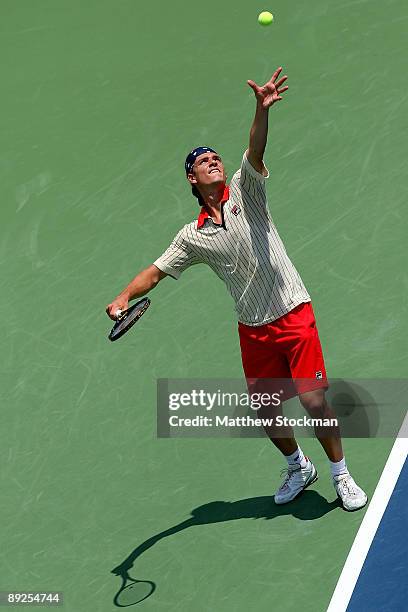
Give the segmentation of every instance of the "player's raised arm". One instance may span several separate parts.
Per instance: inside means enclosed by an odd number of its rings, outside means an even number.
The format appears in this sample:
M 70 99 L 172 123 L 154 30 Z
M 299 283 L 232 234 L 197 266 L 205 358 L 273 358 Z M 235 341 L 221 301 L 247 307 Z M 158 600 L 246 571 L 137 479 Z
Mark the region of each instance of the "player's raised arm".
M 255 117 L 250 132 L 250 140 L 247 155 L 249 161 L 256 171 L 262 174 L 264 173 L 263 157 L 267 141 L 269 108 L 275 103 L 282 100 L 282 95 L 288 88 L 288 86 L 282 86 L 288 77 L 285 75 L 277 80 L 283 68 L 279 67 L 274 73 L 269 81 L 261 87 L 251 80 L 246 81 L 254 92 L 257 101 Z
M 128 308 L 128 304 L 131 300 L 145 295 L 158 284 L 160 280 L 168 275 L 152 264 L 138 274 L 136 276 L 129 284 L 106 308 L 106 312 L 112 320 L 116 320 L 116 312 L 119 310 L 123 311 Z

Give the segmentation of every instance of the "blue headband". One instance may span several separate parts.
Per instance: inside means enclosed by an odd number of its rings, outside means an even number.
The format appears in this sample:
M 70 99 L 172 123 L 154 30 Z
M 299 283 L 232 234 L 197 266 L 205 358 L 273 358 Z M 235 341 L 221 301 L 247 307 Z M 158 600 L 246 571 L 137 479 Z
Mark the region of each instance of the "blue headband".
M 188 155 L 185 161 L 185 170 L 187 175 L 190 173 L 193 167 L 195 161 L 198 156 L 204 153 L 210 152 L 217 153 L 212 148 L 203 146 L 205 147 L 198 147 L 191 151 Z

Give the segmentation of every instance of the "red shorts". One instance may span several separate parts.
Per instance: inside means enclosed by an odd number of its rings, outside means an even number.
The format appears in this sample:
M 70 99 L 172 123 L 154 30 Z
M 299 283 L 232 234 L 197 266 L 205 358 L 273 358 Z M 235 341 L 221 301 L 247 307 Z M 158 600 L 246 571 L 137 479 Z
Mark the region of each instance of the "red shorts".
M 246 378 L 252 388 L 254 383 L 260 379 L 286 379 L 285 392 L 285 399 L 302 393 L 320 388 L 327 388 L 328 384 L 323 355 L 313 310 L 312 305 L 308 303 L 302 303 L 286 314 L 276 320 L 261 326 L 250 326 L 239 323 L 239 333 L 243 366 Z

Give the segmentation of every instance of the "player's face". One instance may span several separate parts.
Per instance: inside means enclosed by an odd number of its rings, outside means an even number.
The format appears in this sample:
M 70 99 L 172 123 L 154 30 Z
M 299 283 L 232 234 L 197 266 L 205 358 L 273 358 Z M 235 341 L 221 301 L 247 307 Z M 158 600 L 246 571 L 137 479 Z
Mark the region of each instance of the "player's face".
M 226 176 L 224 167 L 220 157 L 216 153 L 208 152 L 209 153 L 204 153 L 198 156 L 194 163 L 192 175 L 193 181 L 191 181 L 199 187 L 204 185 L 206 186 L 215 185 L 221 183 L 225 184 Z

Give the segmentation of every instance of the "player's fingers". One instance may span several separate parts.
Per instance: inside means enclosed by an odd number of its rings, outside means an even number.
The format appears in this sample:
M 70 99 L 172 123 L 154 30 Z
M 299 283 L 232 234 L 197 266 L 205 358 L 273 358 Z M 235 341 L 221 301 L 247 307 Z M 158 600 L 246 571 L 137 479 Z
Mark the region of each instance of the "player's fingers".
M 273 81 L 273 83 L 278 76 L 282 70 L 282 67 L 279 67 L 273 74 L 271 78 L 271 81 Z
M 255 94 L 259 93 L 258 92 L 258 87 L 254 81 L 248 80 L 247 82 L 250 87 L 251 87 Z
M 279 79 L 280 80 L 275 83 L 275 87 L 279 88 L 287 79 L 288 78 L 287 75 L 284 75 L 283 77 Z
M 284 86 L 283 88 L 277 89 L 277 93 L 280 94 L 287 90 L 288 90 L 288 86 Z
M 115 313 L 118 308 L 117 305 L 110 303 L 106 308 L 106 312 L 109 317 L 113 320 L 117 320 L 116 319 Z

